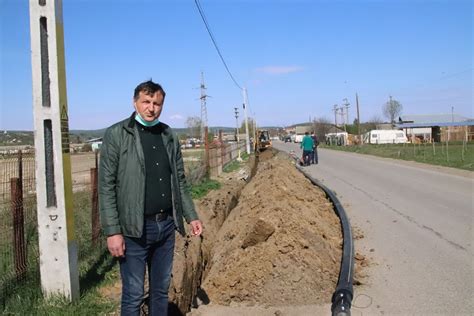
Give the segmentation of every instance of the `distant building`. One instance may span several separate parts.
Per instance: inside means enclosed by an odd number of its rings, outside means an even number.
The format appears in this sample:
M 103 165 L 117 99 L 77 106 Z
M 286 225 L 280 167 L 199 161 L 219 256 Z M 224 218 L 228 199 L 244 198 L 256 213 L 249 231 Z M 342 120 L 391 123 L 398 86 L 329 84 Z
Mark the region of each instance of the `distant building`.
M 100 150 L 102 143 L 102 141 L 95 141 L 97 142 L 93 142 L 91 143 L 92 151 L 94 152 Z
M 461 141 L 463 140 L 472 141 L 474 134 L 474 120 L 472 119 L 455 114 L 439 114 L 437 115 L 408 115 L 400 116 L 396 127 L 404 130 L 408 138 L 412 140 L 418 139 L 429 142 L 433 141 L 438 142 L 443 142 L 447 140 L 454 141 Z
M 98 138 L 90 139 L 86 141 L 86 143 L 90 143 L 93 152 L 98 151 L 100 150 L 102 143 L 103 138 L 101 137 Z

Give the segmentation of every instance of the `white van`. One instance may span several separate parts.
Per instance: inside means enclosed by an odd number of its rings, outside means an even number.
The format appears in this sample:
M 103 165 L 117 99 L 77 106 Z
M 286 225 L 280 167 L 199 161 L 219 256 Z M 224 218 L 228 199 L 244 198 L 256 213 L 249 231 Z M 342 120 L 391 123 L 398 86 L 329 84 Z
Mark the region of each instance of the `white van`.
M 408 141 L 406 134 L 403 130 L 372 130 L 364 135 L 364 143 L 375 144 L 392 144 L 407 143 Z

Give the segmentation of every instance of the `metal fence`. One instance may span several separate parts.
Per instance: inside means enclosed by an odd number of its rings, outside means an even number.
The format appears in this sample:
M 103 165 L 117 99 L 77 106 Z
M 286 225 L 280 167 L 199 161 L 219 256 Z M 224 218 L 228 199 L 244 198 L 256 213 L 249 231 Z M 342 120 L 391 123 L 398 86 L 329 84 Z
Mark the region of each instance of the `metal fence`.
M 14 290 L 24 285 L 39 284 L 39 257 L 37 219 L 35 171 L 35 159 L 32 153 L 23 154 L 20 150 L 17 154 L 9 155 L 3 155 L 0 159 L 0 292 L 0 306 L 4 305 L 9 296 L 13 294 Z M 90 178 L 97 177 L 95 154 L 81 155 L 73 156 L 72 173 L 73 183 L 74 223 L 76 234 L 79 251 L 79 264 L 81 268 L 91 264 L 100 252 L 106 251 L 102 239 L 99 235 L 98 220 L 93 220 L 94 205 L 97 211 L 97 190 Z M 94 215 L 98 219 L 98 212 Z
M 8 298 L 18 286 L 36 284 L 39 288 L 39 259 L 35 181 L 35 159 L 33 153 L 24 153 L 20 152 L 10 155 L 4 155 L 0 157 L 0 306 L 4 305 Z M 92 153 L 71 154 L 72 181 L 73 185 L 74 223 L 79 252 L 79 264 L 81 271 L 87 270 L 87 266 L 91 266 L 100 255 L 106 251 L 104 239 L 100 235 L 98 214 L 97 175 L 98 154 Z M 225 165 L 237 158 L 245 146 L 245 142 L 228 144 L 216 141 L 191 155 L 184 149 L 183 153 L 187 177 L 190 184 L 197 184 L 209 175 L 217 175 L 223 172 Z
M 38 277 L 37 269 L 39 253 L 37 239 L 36 195 L 34 191 L 35 183 L 35 163 L 33 154 L 27 154 L 23 155 L 21 152 L 12 156 L 6 155 L 0 158 L 0 272 L 0 301 L 3 301 L 4 296 L 12 289 L 12 285 L 32 278 L 35 279 Z

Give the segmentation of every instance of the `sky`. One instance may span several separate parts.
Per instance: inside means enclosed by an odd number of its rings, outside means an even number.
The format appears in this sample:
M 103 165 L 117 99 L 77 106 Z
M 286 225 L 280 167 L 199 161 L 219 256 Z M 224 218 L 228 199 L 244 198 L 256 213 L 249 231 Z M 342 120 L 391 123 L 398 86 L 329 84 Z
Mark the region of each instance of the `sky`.
M 402 114 L 458 114 L 473 119 L 473 5 L 471 0 L 401 0 L 397 1 L 365 0 L 199 0 L 219 49 L 236 83 L 230 78 L 207 32 L 194 0 L 63 0 L 67 93 L 70 129 L 102 129 L 129 116 L 133 112 L 132 98 L 134 89 L 138 84 L 151 78 L 163 86 L 167 94 L 161 120 L 173 127 L 185 127 L 187 118 L 201 115 L 200 84 L 202 72 L 209 97 L 207 101 L 208 126 L 235 127 L 234 106 L 239 108 L 239 122 L 243 115 L 243 95 L 241 87 L 246 87 L 248 94 L 247 115 L 255 118 L 260 126 L 285 126 L 320 118 L 334 121 L 333 105 L 341 106 L 345 97 L 349 103 L 349 123 L 356 117 L 356 93 L 358 94 L 361 122 L 377 118 L 386 120 L 381 109 L 391 96 L 403 105 Z M 33 120 L 29 4 L 27 0 L 0 0 L 0 130 L 34 130 Z

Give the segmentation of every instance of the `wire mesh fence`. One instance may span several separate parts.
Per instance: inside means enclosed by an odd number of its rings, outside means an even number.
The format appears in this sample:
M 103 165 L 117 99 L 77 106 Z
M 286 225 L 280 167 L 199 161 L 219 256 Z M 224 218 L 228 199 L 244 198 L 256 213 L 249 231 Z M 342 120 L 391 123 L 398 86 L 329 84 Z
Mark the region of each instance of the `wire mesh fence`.
M 36 194 L 35 158 L 33 153 L 24 153 L 20 152 L 12 155 L 3 155 L 0 159 L 0 293 L 0 306 L 4 305 L 9 296 L 13 294 L 16 288 L 23 286 L 40 286 L 38 234 Z M 74 224 L 76 240 L 78 247 L 79 266 L 83 270 L 97 257 L 98 253 L 105 251 L 104 244 L 99 236 L 92 234 L 93 226 L 92 208 L 94 200 L 91 177 L 95 171 L 96 159 L 95 155 L 90 153 L 86 155 L 72 155 L 72 163 Z M 99 226 L 96 218 L 95 225 Z

